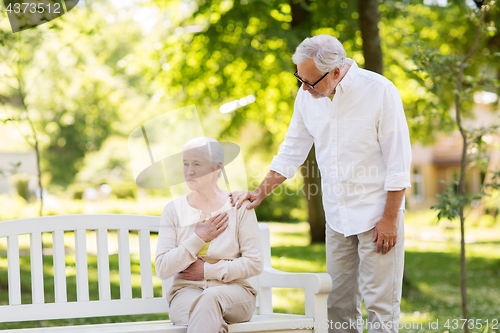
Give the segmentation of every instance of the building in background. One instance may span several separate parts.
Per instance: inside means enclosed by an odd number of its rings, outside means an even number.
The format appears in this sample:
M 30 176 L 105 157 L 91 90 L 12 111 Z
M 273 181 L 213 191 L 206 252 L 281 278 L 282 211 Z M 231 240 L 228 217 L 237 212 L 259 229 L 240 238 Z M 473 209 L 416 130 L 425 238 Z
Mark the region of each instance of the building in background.
M 417 144 L 412 144 L 412 187 L 406 190 L 406 200 L 408 208 L 414 210 L 428 209 L 438 202 L 437 194 L 443 193 L 446 186 L 459 179 L 462 148 L 462 137 L 458 130 L 451 135 L 438 137 L 434 145 L 428 146 Z M 500 123 L 500 107 L 494 103 L 499 99 L 496 94 L 488 92 L 475 93 L 474 99 L 475 103 L 473 113 L 475 118 L 464 120 L 465 127 L 470 129 L 489 126 Z M 475 166 L 467 170 L 466 179 L 466 186 L 467 192 L 478 192 L 485 178 L 486 171 Z M 488 151 L 489 161 L 488 170 L 500 170 L 500 150 Z M 491 135 L 483 139 L 500 144 L 500 137 Z

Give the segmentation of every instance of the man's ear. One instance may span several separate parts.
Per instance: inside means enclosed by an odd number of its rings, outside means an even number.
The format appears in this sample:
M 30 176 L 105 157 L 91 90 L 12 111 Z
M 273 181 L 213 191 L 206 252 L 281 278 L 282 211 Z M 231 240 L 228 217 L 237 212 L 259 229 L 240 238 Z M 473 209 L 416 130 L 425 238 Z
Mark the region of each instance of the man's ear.
M 339 67 L 336 67 L 333 72 L 334 74 L 334 78 L 336 79 L 338 78 L 340 74 L 340 70 Z

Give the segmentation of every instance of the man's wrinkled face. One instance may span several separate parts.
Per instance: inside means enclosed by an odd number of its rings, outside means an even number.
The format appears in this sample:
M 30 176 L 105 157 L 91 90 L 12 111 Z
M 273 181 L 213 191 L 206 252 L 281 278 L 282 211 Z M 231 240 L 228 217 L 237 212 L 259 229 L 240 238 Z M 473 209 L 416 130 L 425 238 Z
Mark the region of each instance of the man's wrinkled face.
M 333 93 L 335 87 L 335 83 L 333 79 L 335 75 L 334 70 L 327 75 L 319 82 L 312 89 L 309 85 L 305 84 L 302 85 L 302 89 L 308 91 L 314 99 L 315 98 L 326 97 Z M 302 63 L 297 65 L 297 73 L 301 79 L 308 83 L 313 84 L 319 80 L 325 73 L 320 73 L 316 67 L 313 59 L 309 58 L 308 60 Z

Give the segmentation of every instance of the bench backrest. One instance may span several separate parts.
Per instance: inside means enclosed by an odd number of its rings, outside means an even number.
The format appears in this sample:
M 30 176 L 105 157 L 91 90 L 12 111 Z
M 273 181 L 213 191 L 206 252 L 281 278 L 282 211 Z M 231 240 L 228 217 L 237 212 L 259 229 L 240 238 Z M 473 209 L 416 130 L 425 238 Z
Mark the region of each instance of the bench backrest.
M 109 214 L 85 215 L 65 215 L 0 221 L 0 239 L 7 238 L 8 283 L 9 305 L 0 305 L 0 322 L 56 319 L 158 313 L 165 313 L 169 311 L 165 296 L 171 285 L 173 278 L 162 281 L 162 297 L 155 297 L 153 291 L 153 273 L 152 258 L 156 250 L 151 245 L 150 233 L 159 231 L 160 217 L 153 216 Z M 42 233 L 52 233 L 53 269 L 55 303 L 45 303 L 44 290 L 42 239 Z M 31 272 L 31 289 L 32 299 L 31 304 L 22 304 L 21 297 L 20 255 L 19 235 L 29 235 L 29 248 Z M 109 230 L 116 231 L 118 243 L 118 252 L 120 299 L 111 299 L 108 239 Z M 69 303 L 67 297 L 65 251 L 65 232 L 74 232 L 74 240 L 67 240 L 66 244 L 74 244 L 76 288 L 77 300 Z M 88 230 L 95 231 L 98 275 L 98 286 L 99 300 L 89 300 Z M 132 298 L 132 281 L 130 251 L 130 231 L 137 232 L 138 238 L 140 265 L 141 298 Z M 269 288 L 259 288 L 259 277 L 252 277 L 249 282 L 259 291 L 256 313 L 262 313 L 259 306 L 265 302 L 266 314 L 273 307 Z M 261 234 L 265 267 L 271 266 L 269 232 L 267 224 L 259 223 Z

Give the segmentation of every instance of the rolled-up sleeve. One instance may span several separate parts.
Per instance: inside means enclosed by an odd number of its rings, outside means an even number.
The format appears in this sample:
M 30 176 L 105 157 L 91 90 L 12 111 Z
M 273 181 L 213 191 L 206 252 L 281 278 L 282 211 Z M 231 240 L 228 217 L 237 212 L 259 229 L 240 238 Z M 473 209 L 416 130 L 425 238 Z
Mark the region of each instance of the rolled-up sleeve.
M 391 82 L 385 89 L 382 101 L 378 127 L 378 138 L 385 163 L 387 167 L 387 174 L 384 186 L 384 190 L 389 191 L 397 191 L 411 187 L 410 173 L 411 163 L 411 145 L 408 127 L 400 95 L 396 87 Z
M 286 135 L 278 154 L 274 157 L 269 169 L 276 172 L 288 179 L 293 177 L 296 173 L 299 166 L 303 164 L 312 146 L 314 140 L 304 124 L 303 118 L 298 109 L 298 106 L 301 102 L 298 97 L 295 104 L 295 109 Z

